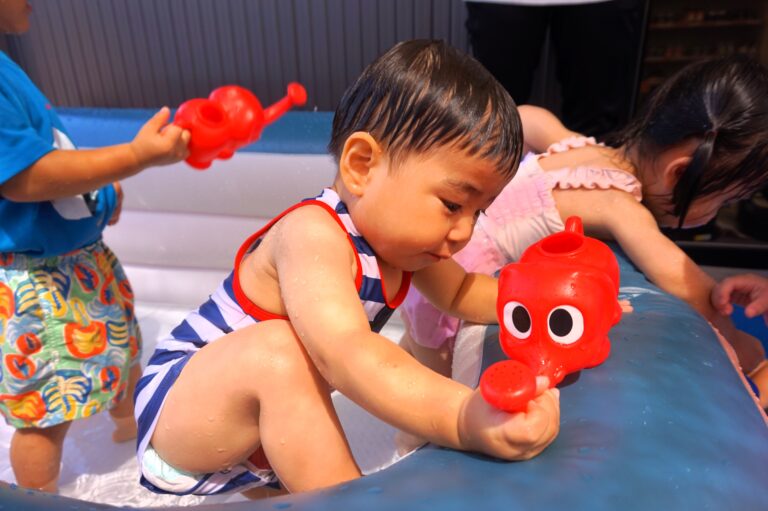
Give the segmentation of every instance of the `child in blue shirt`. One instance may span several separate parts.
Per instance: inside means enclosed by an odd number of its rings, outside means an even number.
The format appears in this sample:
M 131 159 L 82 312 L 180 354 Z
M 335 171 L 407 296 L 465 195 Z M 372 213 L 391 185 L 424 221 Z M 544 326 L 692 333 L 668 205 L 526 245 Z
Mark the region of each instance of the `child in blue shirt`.
M 47 98 L 6 54 L 0 54 L 0 414 L 16 429 L 11 442 L 10 459 L 18 485 L 56 492 L 64 437 L 72 421 L 109 409 L 116 425 L 114 441 L 126 441 L 136 436 L 132 394 L 140 372 L 141 338 L 133 312 L 131 287 L 117 259 L 101 240 L 103 228 L 117 221 L 122 196 L 117 181 L 149 167 L 178 161 L 186 157 L 189 133 L 168 124 L 169 112 L 165 107 L 144 125 L 131 143 L 90 150 L 76 150 Z M 25 0 L 0 1 L 0 33 L 22 33 L 28 31 L 30 8 Z

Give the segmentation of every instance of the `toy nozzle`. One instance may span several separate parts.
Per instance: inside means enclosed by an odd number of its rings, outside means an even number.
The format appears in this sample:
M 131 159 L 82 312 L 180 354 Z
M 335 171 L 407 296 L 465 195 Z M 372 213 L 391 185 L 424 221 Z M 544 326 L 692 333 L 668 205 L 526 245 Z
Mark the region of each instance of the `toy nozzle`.
M 305 104 L 307 99 L 307 93 L 305 88 L 300 84 L 296 82 L 290 82 L 287 87 L 287 93 L 285 97 L 264 110 L 264 118 L 265 124 L 271 123 L 281 116 L 294 106 L 300 106 Z

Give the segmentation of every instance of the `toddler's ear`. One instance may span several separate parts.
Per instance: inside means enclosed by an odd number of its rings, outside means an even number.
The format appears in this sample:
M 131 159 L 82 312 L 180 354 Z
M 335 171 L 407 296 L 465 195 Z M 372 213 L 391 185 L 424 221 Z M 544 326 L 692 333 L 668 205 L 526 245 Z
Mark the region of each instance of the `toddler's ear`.
M 690 155 L 684 155 L 673 158 L 667 161 L 664 170 L 664 183 L 671 191 L 675 186 L 693 159 Z
M 339 162 L 339 171 L 341 179 L 351 194 L 358 196 L 362 194 L 371 176 L 371 170 L 381 163 L 382 155 L 381 145 L 367 132 L 354 132 L 346 140 Z

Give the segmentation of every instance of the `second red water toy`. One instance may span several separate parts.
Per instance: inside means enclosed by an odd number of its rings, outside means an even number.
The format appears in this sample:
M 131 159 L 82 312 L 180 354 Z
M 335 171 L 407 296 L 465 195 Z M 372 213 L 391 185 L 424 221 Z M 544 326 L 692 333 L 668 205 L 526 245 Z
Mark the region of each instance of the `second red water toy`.
M 197 98 L 185 102 L 178 108 L 173 123 L 190 131 L 189 156 L 185 161 L 191 166 L 200 170 L 208 168 L 214 159 L 228 159 L 241 147 L 256 141 L 259 137 L 264 126 L 274 121 L 294 106 L 300 106 L 306 102 L 307 94 L 303 86 L 297 83 L 289 83 L 286 96 L 276 103 L 264 109 L 256 96 L 247 89 L 233 85 L 216 88 L 207 98 Z
M 551 387 L 557 385 L 567 374 L 601 364 L 609 356 L 610 344 L 607 334 L 611 327 L 619 321 L 622 311 L 618 303 L 619 273 L 617 260 L 609 247 L 596 239 L 584 236 L 580 217 L 569 217 L 566 222 L 565 231 L 548 236 L 528 248 L 517 263 L 508 264 L 500 271 L 497 307 L 500 329 L 500 345 L 510 359 L 493 364 L 481 375 L 480 386 L 482 395 L 491 405 L 508 412 L 524 411 L 529 401 L 535 396 L 537 375 L 548 376 Z

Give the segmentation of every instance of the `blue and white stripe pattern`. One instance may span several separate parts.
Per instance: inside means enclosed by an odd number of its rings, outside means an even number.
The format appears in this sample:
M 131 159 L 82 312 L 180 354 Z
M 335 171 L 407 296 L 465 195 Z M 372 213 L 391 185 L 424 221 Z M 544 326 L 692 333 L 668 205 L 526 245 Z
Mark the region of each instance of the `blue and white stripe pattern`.
M 359 291 L 359 295 L 367 316 L 372 331 L 379 333 L 402 300 L 395 300 L 395 303 L 387 304 L 384 295 L 379 266 L 374 251 L 357 230 L 353 223 L 345 204 L 341 201 L 336 193 L 330 189 L 325 189 L 323 193 L 316 199 L 326 203 L 333 208 L 347 232 L 356 250 L 362 272 L 362 281 Z M 409 276 L 403 274 L 403 285 L 396 295 L 400 298 L 403 286 L 409 286 Z
M 138 424 L 138 436 L 137 455 L 140 467 L 147 449 L 168 391 L 192 355 L 208 343 L 220 338 L 230 332 L 254 324 L 261 320 L 248 315 L 237 301 L 233 287 L 234 271 L 219 286 L 206 302 L 201 305 L 197 311 L 192 312 L 171 332 L 170 336 L 160 340 L 137 386 L 135 396 L 135 414 Z M 358 255 L 362 276 L 359 295 L 373 331 L 379 332 L 406 294 L 411 274 L 403 274 L 403 282 L 393 303 L 387 304 L 384 295 L 378 263 L 373 251 L 354 226 L 345 205 L 334 191 L 327 189 L 319 197 L 304 202 L 310 204 L 315 201 L 323 202 L 333 210 L 349 235 Z M 236 490 L 242 491 L 250 487 L 277 483 L 277 477 L 269 471 L 259 470 L 249 464 L 236 466 L 227 471 L 199 475 L 189 479 L 189 487 L 181 488 L 176 484 L 158 487 L 156 477 L 151 483 L 142 473 L 141 484 L 152 491 L 162 493 L 210 495 Z

